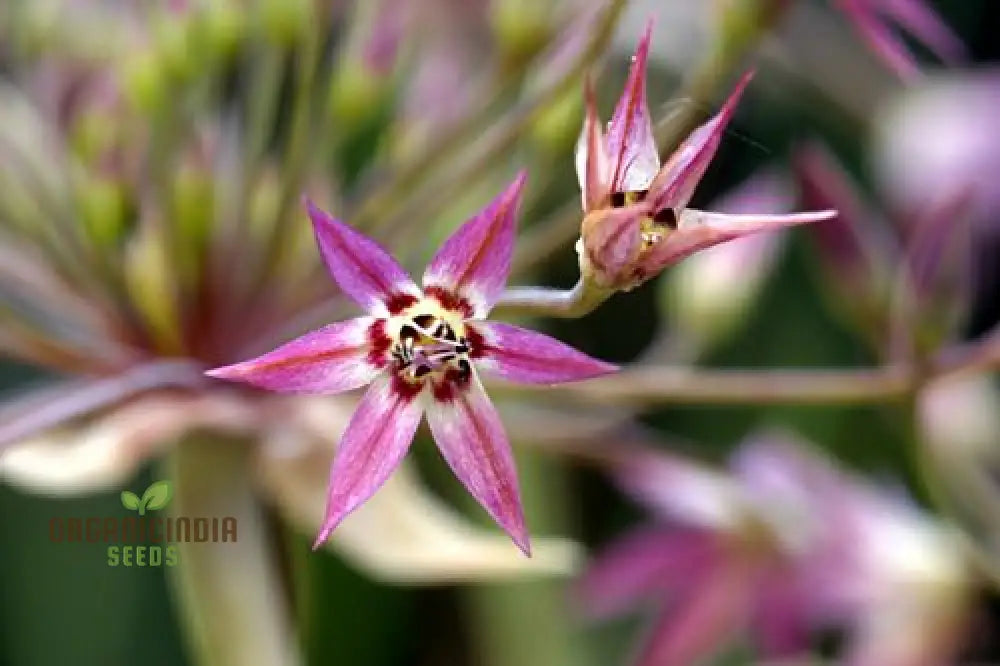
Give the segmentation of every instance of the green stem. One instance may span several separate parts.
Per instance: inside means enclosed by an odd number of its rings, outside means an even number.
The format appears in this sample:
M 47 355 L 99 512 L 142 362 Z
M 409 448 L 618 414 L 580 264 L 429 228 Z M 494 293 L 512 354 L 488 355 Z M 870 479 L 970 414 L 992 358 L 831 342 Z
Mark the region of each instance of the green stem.
M 237 523 L 237 536 L 234 542 L 177 543 L 178 563 L 171 571 L 173 589 L 194 662 L 206 666 L 244 666 L 248 664 L 267 664 L 271 666 L 293 666 L 301 662 L 277 561 L 272 550 L 264 514 L 250 487 L 250 449 L 245 441 L 191 437 L 181 441 L 170 460 L 171 478 L 174 484 L 173 515 L 207 519 L 234 517 Z
M 587 280 L 580 279 L 574 287 L 568 290 L 564 290 L 535 287 L 508 288 L 497 305 L 497 311 L 507 315 L 522 315 L 547 316 L 561 318 L 579 318 L 590 313 L 616 292 L 600 287 Z
M 587 666 L 591 663 L 582 631 L 575 627 L 568 607 L 569 599 L 564 582 L 553 580 L 509 582 L 502 585 L 483 585 L 466 588 L 464 595 L 475 642 L 472 662 L 484 666 Z M 519 456 L 518 466 L 528 521 L 533 533 L 564 533 L 568 530 L 567 517 L 569 513 L 566 472 L 556 463 L 532 452 L 531 456 Z
M 411 216 L 416 207 L 411 199 L 420 197 L 420 185 L 448 167 L 444 182 L 431 182 L 424 189 L 424 204 L 450 200 L 451 193 L 442 193 L 441 186 L 467 190 L 470 181 L 452 178 L 456 171 L 475 177 L 484 173 L 486 167 L 495 163 L 498 155 L 507 150 L 530 124 L 553 102 L 569 92 L 590 66 L 604 51 L 611 38 L 619 17 L 625 6 L 625 0 L 609 0 L 596 23 L 586 46 L 575 61 L 550 85 L 527 97 L 500 121 L 493 120 L 492 105 L 487 105 L 438 141 L 433 151 L 401 168 L 387 181 L 368 196 L 352 217 L 354 224 L 376 235 L 401 213 Z M 474 158 L 456 168 L 457 159 L 466 147 L 483 145 L 483 140 L 475 140 L 489 130 L 487 143 Z M 517 77 L 512 75 L 511 87 L 517 89 Z M 507 93 L 505 82 L 500 98 Z

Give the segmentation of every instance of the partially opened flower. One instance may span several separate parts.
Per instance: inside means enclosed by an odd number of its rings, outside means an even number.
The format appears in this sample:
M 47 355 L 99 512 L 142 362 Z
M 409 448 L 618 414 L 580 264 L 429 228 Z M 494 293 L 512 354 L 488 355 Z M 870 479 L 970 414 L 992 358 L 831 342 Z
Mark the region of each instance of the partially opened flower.
M 325 521 L 316 540 L 316 547 L 325 542 L 343 518 L 375 493 L 404 457 L 425 411 L 433 435 L 444 458 L 469 491 L 527 555 L 530 551 L 513 458 L 499 418 L 480 384 L 476 368 L 516 381 L 544 384 L 578 380 L 609 373 L 615 367 L 589 357 L 547 336 L 506 324 L 482 321 L 502 293 L 509 270 L 515 234 L 516 214 L 525 177 L 523 172 L 504 192 L 445 241 L 425 271 L 421 290 L 380 245 L 309 203 L 317 240 L 329 271 L 344 293 L 367 310 L 368 315 L 315 330 L 261 357 L 210 371 L 210 375 L 276 391 L 302 393 L 338 393 L 371 384 L 342 438 L 331 471 Z
M 585 122 L 577 145 L 576 166 L 586 216 L 582 224 L 581 269 L 602 287 L 627 290 L 633 288 L 696 251 L 754 233 L 826 219 L 835 216 L 834 210 L 781 215 L 726 214 L 689 209 L 688 204 L 716 153 L 742 93 L 752 77 L 752 71 L 743 75 L 717 115 L 692 132 L 661 167 L 645 92 L 645 75 L 652 28 L 651 21 L 635 52 L 625 87 L 605 134 L 601 128 L 592 91 L 587 87 Z

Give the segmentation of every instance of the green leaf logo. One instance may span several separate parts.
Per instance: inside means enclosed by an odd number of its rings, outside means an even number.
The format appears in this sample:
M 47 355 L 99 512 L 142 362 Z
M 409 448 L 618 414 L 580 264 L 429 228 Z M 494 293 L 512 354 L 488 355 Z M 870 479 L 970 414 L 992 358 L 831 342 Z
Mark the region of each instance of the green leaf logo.
M 140 510 L 140 498 L 131 492 L 126 490 L 121 492 L 121 502 L 126 509 L 135 510 Z
M 141 499 L 135 494 L 129 491 L 122 491 L 121 496 L 122 505 L 127 509 L 138 511 L 140 516 L 145 515 L 146 510 L 158 510 L 164 508 L 169 502 L 172 496 L 172 487 L 168 481 L 157 481 L 150 485 L 143 494 Z

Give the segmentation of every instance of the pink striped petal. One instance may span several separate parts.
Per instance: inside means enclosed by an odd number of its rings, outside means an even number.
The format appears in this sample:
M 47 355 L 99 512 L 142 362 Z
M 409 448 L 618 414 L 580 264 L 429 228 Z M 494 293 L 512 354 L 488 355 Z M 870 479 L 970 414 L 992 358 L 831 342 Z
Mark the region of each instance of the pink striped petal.
M 642 191 L 649 187 L 659 168 L 659 159 L 646 98 L 646 69 L 653 22 L 649 19 L 645 32 L 634 53 L 624 91 L 616 107 L 608 127 L 607 140 L 607 151 L 612 161 L 611 192 Z
M 597 557 L 578 585 L 577 594 L 584 612 L 590 617 L 599 618 L 616 614 L 639 602 L 678 590 L 697 578 L 713 560 L 717 545 L 710 532 L 688 529 L 641 528 L 617 541 Z
M 438 447 L 451 469 L 470 493 L 508 534 L 522 551 L 530 556 L 529 537 L 523 513 L 515 465 L 510 446 L 497 413 L 474 374 L 467 388 L 450 392 L 447 401 L 433 400 L 427 410 L 428 423 Z
M 575 164 L 582 197 L 582 206 L 585 213 L 609 205 L 610 189 L 611 167 L 599 118 L 597 113 L 595 97 L 591 80 L 588 78 L 585 85 L 585 117 L 583 127 L 575 148 Z
M 891 236 L 862 199 L 848 175 L 829 152 L 819 144 L 809 144 L 796 151 L 793 157 L 794 175 L 798 184 L 802 205 L 812 209 L 837 209 L 837 217 L 811 225 L 808 238 L 815 243 L 822 266 L 835 278 L 834 282 L 859 295 L 871 290 L 887 267 L 897 264 L 899 251 L 896 240 Z
M 508 324 L 496 322 L 484 322 L 475 324 L 475 330 L 483 336 L 483 357 L 477 360 L 477 365 L 486 371 L 512 381 L 533 384 L 554 384 L 586 379 L 618 371 L 617 366 L 592 358 L 555 339 L 543 334 Z
M 735 112 L 736 107 L 744 91 L 755 73 L 751 70 L 745 73 L 738 82 L 718 114 L 710 120 L 692 132 L 689 136 L 673 154 L 657 175 L 650 187 L 648 198 L 654 211 L 660 211 L 669 208 L 679 210 L 686 207 L 718 149 L 725 131 Z
M 891 18 L 943 61 L 949 63 L 957 63 L 966 57 L 967 51 L 960 39 L 941 19 L 924 0 L 878 0 L 879 6 L 883 13 Z
M 392 377 L 384 376 L 375 381 L 360 402 L 340 440 L 331 468 L 324 522 L 313 546 L 314 550 L 324 544 L 343 518 L 373 495 L 385 482 L 398 465 L 408 449 L 421 419 L 422 411 L 419 401 L 411 394 L 401 394 L 395 391 Z
M 872 13 L 870 9 L 853 2 L 842 2 L 842 6 L 862 39 L 867 42 L 872 51 L 902 79 L 906 81 L 914 81 L 921 73 L 918 63 L 902 39 L 887 26 L 884 20 Z
M 373 240 L 346 224 L 334 218 L 307 200 L 306 204 L 323 259 L 330 274 L 346 295 L 364 308 L 372 315 L 381 316 L 397 312 L 420 296 L 420 291 L 406 272 L 386 250 Z
M 734 639 L 748 618 L 753 577 L 745 564 L 736 562 L 722 565 L 702 576 L 689 593 L 664 615 L 652 632 L 652 636 L 639 660 L 639 666 L 689 666 L 700 663 L 718 652 L 729 642 Z
M 527 173 L 522 171 L 508 187 L 481 212 L 466 222 L 445 241 L 426 269 L 423 279 L 424 288 L 441 288 L 459 298 L 464 299 L 472 306 L 474 318 L 483 318 L 503 292 L 509 272 L 515 236 L 517 211 Z
M 782 659 L 802 655 L 810 648 L 810 619 L 808 614 L 810 600 L 794 572 L 783 570 L 772 570 L 764 574 L 760 584 L 753 622 L 760 652 L 768 659 Z
M 372 317 L 362 317 L 332 324 L 299 337 L 257 358 L 207 371 L 208 375 L 216 378 L 246 383 L 263 389 L 289 393 L 308 393 L 331 394 L 351 390 L 370 383 L 379 372 L 379 368 L 368 362 L 369 332 L 375 321 Z
M 787 227 L 829 219 L 836 215 L 836 211 L 809 212 L 783 215 L 731 215 L 686 209 L 681 213 L 677 229 L 670 232 L 657 243 L 643 259 L 643 273 L 651 276 L 697 251 L 731 240 L 755 233 L 778 230 Z
M 631 280 L 635 265 L 642 246 L 641 223 L 647 212 L 641 205 L 622 208 L 595 210 L 584 217 L 581 232 L 585 256 L 594 272 L 596 280 L 602 286 L 617 285 Z

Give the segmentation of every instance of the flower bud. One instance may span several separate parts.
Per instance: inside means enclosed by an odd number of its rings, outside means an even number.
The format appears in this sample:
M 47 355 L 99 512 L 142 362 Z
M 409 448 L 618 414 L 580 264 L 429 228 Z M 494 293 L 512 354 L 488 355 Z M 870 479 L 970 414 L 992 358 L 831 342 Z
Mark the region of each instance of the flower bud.
M 490 6 L 493 32 L 500 48 L 502 61 L 508 69 L 514 69 L 531 60 L 545 45 L 549 40 L 552 30 L 550 23 L 550 18 L 553 8 L 547 3 L 541 3 L 530 0 L 495 0 Z
M 260 17 L 265 34 L 271 41 L 280 46 L 292 46 L 313 25 L 316 19 L 313 0 L 262 0 L 259 7 Z
M 124 188 L 121 182 L 95 174 L 84 177 L 78 189 L 77 198 L 80 214 L 88 235 L 97 244 L 103 247 L 113 247 L 120 241 L 125 228 L 126 200 Z
M 369 119 L 382 117 L 379 111 L 387 102 L 393 90 L 393 78 L 397 69 L 405 24 L 409 19 L 404 10 L 383 0 L 356 4 L 346 48 L 338 60 L 331 82 L 328 100 L 330 112 L 339 130 L 348 134 L 359 130 Z
M 163 106 L 167 99 L 167 86 L 166 73 L 161 62 L 154 51 L 144 49 L 128 55 L 120 65 L 121 88 L 125 97 L 135 109 L 148 114 Z
M 577 138 L 577 129 L 579 125 L 582 111 L 582 105 L 578 94 L 574 91 L 570 91 L 556 99 L 541 111 L 537 118 L 530 127 L 530 136 L 533 141 L 540 149 L 549 154 L 558 155 L 562 154 L 572 146 Z
M 922 356 L 932 353 L 954 335 L 967 318 L 970 308 L 972 288 L 972 246 L 971 201 L 967 191 L 953 193 L 940 199 L 917 216 L 903 264 L 899 270 L 896 298 L 895 325 L 896 342 L 909 344 L 913 351 Z
M 178 281 L 170 262 L 162 228 L 157 225 L 140 222 L 142 229 L 129 241 L 123 260 L 126 286 L 134 309 L 142 319 L 146 332 L 151 342 L 162 355 L 177 354 L 182 348 L 176 287 Z

